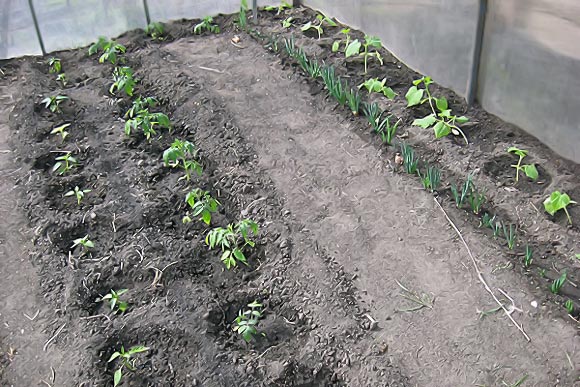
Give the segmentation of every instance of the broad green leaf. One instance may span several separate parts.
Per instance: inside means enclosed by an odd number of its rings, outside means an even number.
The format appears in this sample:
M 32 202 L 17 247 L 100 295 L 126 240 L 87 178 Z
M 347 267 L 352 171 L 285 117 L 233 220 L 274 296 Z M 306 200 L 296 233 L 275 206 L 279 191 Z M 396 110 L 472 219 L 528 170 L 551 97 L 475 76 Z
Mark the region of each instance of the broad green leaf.
M 456 118 L 456 122 L 459 124 L 463 124 L 469 121 L 469 118 L 465 116 L 461 116 Z
M 424 81 L 424 78 L 420 78 L 420 79 L 415 80 L 412 82 L 414 86 L 418 86 L 420 84 Z
M 130 354 L 134 354 L 144 352 L 149 350 L 149 348 L 144 346 L 133 346 L 129 351 Z
M 423 97 L 424 91 L 424 89 L 418 89 L 417 86 L 411 86 L 407 92 L 405 96 L 405 97 L 407 101 L 408 102 L 407 107 L 415 106 L 420 104 Z
M 437 138 L 441 138 L 446 136 L 450 134 L 451 132 L 451 128 L 449 125 L 442 121 L 438 121 L 436 125 L 433 128 L 435 133 L 435 137 Z
M 208 225 L 210 224 L 211 220 L 211 213 L 208 211 L 204 211 L 202 214 L 202 220 Z
M 450 109 L 446 109 L 444 110 L 439 112 L 441 113 L 437 114 L 441 117 L 446 118 L 451 118 L 451 111 Z
M 366 35 L 365 37 L 365 41 L 368 46 L 379 48 L 382 46 L 381 41 L 378 37 L 374 36 Z
M 437 108 L 442 112 L 448 109 L 448 103 L 446 99 L 447 98 L 442 97 L 440 98 L 435 98 Z
M 537 180 L 539 176 L 538 170 L 536 168 L 534 164 L 531 164 L 527 165 L 522 165 L 521 167 L 526 175 L 527 176 L 531 179 L 533 180 Z
M 341 41 L 335 41 L 332 46 L 332 52 L 337 52 L 339 49 Z
M 516 147 L 511 147 L 506 150 L 510 153 L 513 153 L 522 158 L 526 157 L 528 153 L 528 151 L 527 150 L 523 150 Z
M 245 264 L 246 264 L 247 261 L 245 256 L 241 250 L 237 248 L 233 250 L 233 253 L 237 260 Z
M 569 204 L 577 202 L 572 201 L 568 195 L 564 193 L 560 193 L 559 191 L 554 191 L 550 196 L 550 197 L 545 200 L 543 204 L 545 209 L 549 214 L 553 216 L 557 211 L 566 208 Z
M 116 370 L 114 374 L 114 387 L 115 387 L 120 383 L 122 376 L 122 369 L 120 368 Z
M 417 126 L 424 128 L 427 128 L 433 125 L 437 121 L 436 117 L 432 114 L 420 119 L 416 119 L 414 120 L 412 125 Z
M 390 87 L 384 87 L 383 89 L 383 93 L 387 99 L 393 100 L 395 98 L 396 94 Z
M 302 31 L 306 31 L 312 27 L 312 22 L 308 22 L 302 26 L 301 29 Z
M 361 45 L 361 44 L 358 39 L 353 40 L 355 41 L 350 42 L 345 51 L 345 57 L 347 58 L 354 55 L 358 55 L 360 51 Z

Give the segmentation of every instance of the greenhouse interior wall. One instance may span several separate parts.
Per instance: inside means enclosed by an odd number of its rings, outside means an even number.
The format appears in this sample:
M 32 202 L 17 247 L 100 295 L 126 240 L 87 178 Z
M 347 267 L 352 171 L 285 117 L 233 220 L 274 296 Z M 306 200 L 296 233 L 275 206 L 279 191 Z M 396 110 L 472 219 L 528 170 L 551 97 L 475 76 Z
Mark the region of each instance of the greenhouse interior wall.
M 513 123 L 539 139 L 561 156 L 580 163 L 580 92 L 580 38 L 580 2 L 574 0 L 416 0 L 303 0 L 302 4 L 318 10 L 344 23 L 381 38 L 385 46 L 406 64 L 465 97 L 475 94 L 483 108 L 509 122 Z M 101 35 L 113 37 L 129 30 L 147 26 L 145 3 L 152 21 L 169 21 L 183 18 L 190 19 L 221 13 L 233 13 L 239 9 L 240 0 L 31 0 L 37 18 L 39 30 L 47 52 L 87 45 Z M 28 0 L 2 0 L 0 11 L 0 59 L 42 54 Z M 279 4 L 279 1 L 258 1 L 259 6 Z

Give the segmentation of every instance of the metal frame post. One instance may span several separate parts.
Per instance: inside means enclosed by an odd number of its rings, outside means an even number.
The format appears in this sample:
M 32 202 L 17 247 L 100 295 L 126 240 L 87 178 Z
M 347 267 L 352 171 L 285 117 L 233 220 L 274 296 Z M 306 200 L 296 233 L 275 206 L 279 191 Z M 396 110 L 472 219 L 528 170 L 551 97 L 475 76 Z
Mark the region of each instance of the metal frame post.
M 151 21 L 148 4 L 147 0 L 143 0 L 143 5 L 146 19 L 147 27 L 151 22 Z
M 257 8 L 257 0 L 252 0 L 252 15 L 253 23 L 256 24 L 257 22 L 258 15 Z
M 37 34 L 37 36 L 41 49 L 43 55 L 46 55 L 46 52 L 40 30 L 33 3 L 33 0 L 28 0 L 28 2 L 31 14 L 33 19 L 33 23 Z
M 484 35 L 486 17 L 488 9 L 488 0 L 479 0 L 478 18 L 476 28 L 476 33 L 472 60 L 471 71 L 468 81 L 467 88 L 467 95 L 466 97 L 467 103 L 470 107 L 474 103 L 476 98 L 478 87 L 479 73 Z

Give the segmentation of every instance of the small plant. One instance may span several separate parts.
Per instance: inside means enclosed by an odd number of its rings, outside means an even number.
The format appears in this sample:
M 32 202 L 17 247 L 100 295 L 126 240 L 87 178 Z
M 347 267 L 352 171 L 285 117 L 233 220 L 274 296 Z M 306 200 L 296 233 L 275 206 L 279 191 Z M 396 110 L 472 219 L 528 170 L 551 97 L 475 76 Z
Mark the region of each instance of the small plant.
M 532 248 L 528 245 L 526 245 L 526 248 L 524 258 L 524 267 L 528 268 L 531 264 L 533 261 L 533 253 Z
M 378 126 L 378 122 L 380 118 L 381 114 L 380 108 L 379 107 L 377 103 L 373 102 L 374 103 L 364 103 L 363 106 L 363 113 L 367 119 L 367 120 L 371 126 L 375 131 Z
M 538 275 L 543 278 L 546 278 L 546 269 L 540 268 L 538 268 Z
M 569 315 L 573 314 L 574 310 L 574 304 L 572 300 L 567 300 L 564 304 L 565 309 L 566 309 Z
M 478 190 L 472 185 L 471 189 L 467 195 L 466 199 L 472 211 L 475 215 L 479 214 L 482 208 L 482 207 L 486 200 L 485 193 Z
M 291 57 L 295 57 L 297 48 L 296 50 L 295 40 L 293 35 L 292 35 L 288 38 L 284 38 L 284 47 L 287 54 Z
M 386 145 L 391 145 L 393 139 L 397 131 L 398 126 L 400 122 L 400 119 L 393 125 L 390 124 L 390 118 L 393 116 L 388 116 L 382 120 L 380 116 L 376 122 L 378 122 L 375 130 L 381 138 L 382 142 L 388 144 Z
M 345 37 L 344 51 L 348 47 L 351 41 L 350 32 L 350 28 L 346 28 L 341 30 L 341 35 L 342 33 Z M 334 42 L 333 43 L 332 48 L 332 52 L 337 52 L 340 50 L 340 46 L 342 42 L 342 40 L 338 40 Z
M 62 74 L 58 74 L 56 79 L 58 83 L 60 81 L 63 87 L 67 85 L 68 83 L 68 79 L 67 81 L 66 74 L 64 73 L 60 73 Z
M 121 381 L 123 374 L 123 369 L 126 368 L 133 372 L 136 370 L 135 362 L 136 364 L 136 359 L 132 359 L 134 355 L 144 352 L 148 351 L 150 348 L 143 346 L 136 346 L 132 347 L 127 351 L 125 351 L 123 345 L 120 350 L 113 353 L 108 361 L 109 363 L 119 358 L 121 362 L 118 369 L 114 372 L 114 387 L 118 386 Z
M 482 217 L 479 227 L 484 226 L 493 229 L 494 222 L 496 218 L 496 215 L 492 216 L 488 213 L 486 211 Z
M 425 175 L 421 175 L 420 171 L 418 171 L 419 176 L 422 182 L 424 189 L 433 192 L 438 189 L 441 183 L 441 170 L 437 168 L 432 166 L 426 165 L 426 170 Z
M 143 98 L 140 96 L 133 100 L 131 108 L 125 113 L 124 118 L 134 118 L 139 112 L 156 106 L 158 102 L 156 98 L 152 97 L 147 97 Z
M 194 34 L 202 34 L 205 30 L 210 32 L 216 34 L 220 33 L 220 28 L 217 24 L 213 24 L 214 21 L 212 16 L 205 16 L 201 22 L 194 26 Z M 242 3 L 243 3 L 247 0 L 243 0 Z
M 493 232 L 493 237 L 496 238 L 498 237 L 503 229 L 503 224 L 502 222 L 498 220 L 493 224 L 491 228 Z
M 125 123 L 125 135 L 130 136 L 132 131 L 141 128 L 147 140 L 150 141 L 151 137 L 157 134 L 156 125 L 162 128 L 171 129 L 171 124 L 168 116 L 162 113 L 150 113 L 147 107 L 138 111 L 133 118 L 128 119 Z
M 133 94 L 134 88 L 137 82 L 137 81 L 133 76 L 134 73 L 132 68 L 124 66 L 126 67 L 115 67 L 113 74 L 113 79 L 114 83 L 110 86 L 109 92 L 114 95 L 118 91 L 123 91 L 127 96 L 131 97 Z
M 345 57 L 347 58 L 356 55 L 363 56 L 364 60 L 364 73 L 367 74 L 368 70 L 368 59 L 372 57 L 376 58 L 382 66 L 383 64 L 383 60 L 381 54 L 377 50 L 381 48 L 382 46 L 381 40 L 377 37 L 368 35 L 365 35 L 364 42 L 362 43 L 357 39 L 356 39 L 348 44 L 345 50 Z M 361 54 L 360 50 L 362 45 L 363 50 Z M 372 48 L 375 51 L 371 51 Z
M 439 98 L 433 97 L 428 86 L 434 83 L 430 77 L 423 77 L 420 79 L 413 81 L 413 86 L 411 86 L 405 96 L 408 102 L 407 107 L 419 105 L 428 102 L 432 112 L 428 115 L 422 118 L 414 120 L 413 125 L 421 127 L 425 129 L 431 127 L 433 128 L 436 138 L 440 138 L 448 135 L 452 133 L 456 135 L 461 135 L 468 145 L 468 140 L 464 133 L 458 125 L 463 124 L 470 120 L 466 117 L 453 115 L 451 109 L 449 109 L 447 99 L 443 97 Z M 417 87 L 423 83 L 424 89 Z M 424 99 L 424 94 L 428 95 Z
M 256 334 L 258 334 L 257 326 L 259 322 L 262 317 L 262 304 L 255 301 L 249 304 L 248 303 L 249 310 L 242 311 L 240 310 L 238 315 L 235 320 L 233 330 L 242 336 L 242 337 L 246 342 L 250 342 Z
M 282 0 L 280 5 L 278 6 L 268 6 L 264 7 L 264 10 L 269 12 L 273 11 L 277 11 L 277 15 L 278 15 L 284 11 L 286 9 L 291 9 L 292 7 L 292 5 L 287 2 L 283 0 Z
M 158 40 L 161 41 L 165 39 L 164 34 L 164 27 L 162 23 L 158 22 L 151 22 L 145 29 L 145 33 L 149 36 L 154 40 Z
M 321 71 L 321 76 L 329 92 L 340 104 L 344 106 L 347 101 L 347 90 L 339 77 L 335 75 L 334 67 L 330 66 L 324 67 Z
M 461 191 L 459 191 L 457 185 L 453 184 L 451 186 L 451 191 L 455 200 L 457 208 L 461 208 L 463 205 L 468 195 L 471 191 L 473 186 L 472 177 L 470 173 L 466 180 L 461 187 Z
M 84 235 L 86 236 L 82 238 L 78 238 L 74 240 L 71 249 L 73 249 L 78 246 L 82 246 L 84 252 L 88 251 L 90 248 L 94 248 L 94 243 L 90 240 L 88 235 Z
M 554 294 L 559 294 L 562 288 L 566 281 L 567 275 L 565 271 L 564 271 L 561 276 L 553 281 L 550 287 L 550 291 Z
M 517 234 L 517 228 L 512 224 L 509 225 L 509 229 L 504 223 L 503 227 L 503 231 L 504 237 L 506 240 L 508 247 L 509 250 L 513 250 L 515 246 L 515 242 Z
M 310 77 L 314 79 L 320 77 L 322 69 L 319 63 L 315 60 L 309 60 L 306 54 L 301 48 L 296 51 L 295 57 L 298 62 L 302 68 Z
M 188 193 L 185 198 L 186 203 L 191 207 L 192 211 L 192 216 L 196 217 L 201 216 L 200 220 L 202 220 L 209 226 L 211 222 L 212 213 L 216 212 L 220 203 L 209 194 L 209 192 L 196 188 Z M 185 216 L 183 222 L 184 223 L 188 223 L 192 220 L 189 216 Z M 189 221 L 185 220 L 189 218 Z
M 365 87 L 369 93 L 381 93 L 387 98 L 391 100 L 396 96 L 395 92 L 391 88 L 386 86 L 386 77 L 381 81 L 378 80 L 378 78 L 370 78 L 360 85 L 358 87 L 360 88 Z
M 283 28 L 289 28 L 293 26 L 294 17 L 288 17 L 282 21 L 282 24 Z
M 239 13 L 238 20 L 237 22 L 239 27 L 243 30 L 245 30 L 247 26 L 247 13 L 248 9 L 247 0 L 241 0 L 240 8 Z
M 401 153 L 403 160 L 403 164 L 405 171 L 409 174 L 416 174 L 418 166 L 418 160 L 415 155 L 413 148 L 409 145 L 405 143 L 401 143 L 400 146 Z
M 360 111 L 361 99 L 360 94 L 355 90 L 350 89 L 350 91 L 347 91 L 346 95 L 347 99 L 347 103 L 351 111 L 354 116 L 358 116 Z
M 557 211 L 562 210 L 565 212 L 569 223 L 572 224 L 572 221 L 569 213 L 566 207 L 571 204 L 576 204 L 576 202 L 570 199 L 569 195 L 565 193 L 560 193 L 559 191 L 555 191 L 543 202 L 546 213 L 547 211 L 553 217 Z
M 65 101 L 69 99 L 69 97 L 67 96 L 61 95 L 58 95 L 54 96 L 50 96 L 45 98 L 41 101 L 45 106 L 49 110 L 54 113 L 61 113 L 60 104 Z
M 61 72 L 62 68 L 60 59 L 55 57 L 50 57 L 47 62 L 49 66 L 49 73 L 53 73 L 58 74 Z
M 323 33 L 323 24 L 325 23 L 329 26 L 336 27 L 337 25 L 333 20 L 322 14 L 318 14 L 313 22 L 308 22 L 301 27 L 301 31 L 305 32 L 311 29 L 315 29 L 318 34 L 318 39 L 320 39 Z
M 172 168 L 179 167 L 184 168 L 186 175 L 179 179 L 185 179 L 190 182 L 192 172 L 196 172 L 200 176 L 202 173 L 203 169 L 200 163 L 195 160 L 198 152 L 195 147 L 190 141 L 175 139 L 171 146 L 163 152 L 163 159 L 165 166 L 168 166 Z
M 51 134 L 60 135 L 62 140 L 62 142 L 64 142 L 69 133 L 65 129 L 69 127 L 72 124 L 68 123 L 63 124 L 53 129 L 50 133 Z
M 63 155 L 55 158 L 56 163 L 53 167 L 52 172 L 56 172 L 60 175 L 64 174 L 71 170 L 78 164 L 77 160 L 72 155 L 70 151 L 65 151 Z
M 69 191 L 64 194 L 65 197 L 69 197 L 72 196 L 76 197 L 77 201 L 77 204 L 80 205 L 85 196 L 85 194 L 91 192 L 91 190 L 90 189 L 86 189 L 82 190 L 77 186 L 75 186 L 74 190 Z
M 121 289 L 116 291 L 111 289 L 110 293 L 107 294 L 100 299 L 101 302 L 108 302 L 110 306 L 111 311 L 123 313 L 127 310 L 129 306 L 127 302 L 121 300 L 120 296 L 127 292 L 129 289 Z
M 247 266 L 247 260 L 243 252 L 245 246 L 255 247 L 255 242 L 249 238 L 250 234 L 258 235 L 258 227 L 257 223 L 249 219 L 245 219 L 235 224 L 231 224 L 224 228 L 218 227 L 211 230 L 205 238 L 205 242 L 211 250 L 218 246 L 222 249 L 222 254 L 221 259 L 228 270 L 232 267 L 235 267 L 239 261 Z
M 526 150 L 519 149 L 515 147 L 510 147 L 506 152 L 516 154 L 519 158 L 518 163 L 510 166 L 516 169 L 516 183 L 519 179 L 520 170 L 528 177 L 533 180 L 537 180 L 539 176 L 538 171 L 534 164 L 526 164 L 522 165 L 523 159 L 528 155 L 528 151 Z
M 108 61 L 112 64 L 116 64 L 118 60 L 119 55 L 126 52 L 126 47 L 122 45 L 117 43 L 113 40 L 109 40 L 102 36 L 99 37 L 97 42 L 90 46 L 88 51 L 89 57 L 102 51 L 102 55 L 99 57 L 99 63 L 103 63 Z

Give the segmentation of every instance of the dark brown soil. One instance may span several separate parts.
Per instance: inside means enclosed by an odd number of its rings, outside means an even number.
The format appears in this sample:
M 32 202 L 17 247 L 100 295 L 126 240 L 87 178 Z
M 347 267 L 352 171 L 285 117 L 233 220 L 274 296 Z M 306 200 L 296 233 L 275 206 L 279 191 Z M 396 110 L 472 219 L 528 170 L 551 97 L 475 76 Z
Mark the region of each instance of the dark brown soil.
M 580 265 L 577 260 L 579 231 L 559 215 L 553 218 L 544 214 L 541 202 L 554 190 L 563 190 L 580 201 L 579 166 L 562 160 L 531 137 L 475 107 L 467 108 L 455 94 L 436 86 L 433 91 L 447 96 L 453 109 L 468 115 L 475 124 L 467 127 L 469 147 L 457 138 L 434 139 L 431 131 L 410 126 L 425 108 L 406 109 L 403 96 L 416 75 L 385 50 L 385 66 L 372 63 L 369 74 L 382 78 L 399 94 L 393 102 L 372 97 L 402 121 L 399 139 L 412 144 L 424 160 L 443 168 L 444 186 L 435 196 L 461 231 L 490 287 L 532 339 L 529 343 L 502 313 L 478 314 L 498 306 L 479 281 L 463 245 L 430 194 L 392 162 L 396 149 L 382 146 L 366 123 L 329 99 L 320 81 L 308 80 L 293 60 L 274 50 L 269 38 L 292 34 L 307 53 L 330 64 L 354 86 L 364 82 L 363 64 L 331 52 L 332 37 L 338 37 L 340 28 L 326 28 L 322 39 L 281 28 L 281 21 L 292 14 L 297 24 L 314 18 L 314 12 L 301 8 L 279 15 L 264 12 L 252 35 L 236 30 L 231 17 L 218 17 L 223 33 L 193 37 L 191 21 L 168 24 L 169 39 L 156 43 L 137 30 L 119 38 L 127 47 L 126 61 L 140 79 L 135 95 L 156 96 L 174 126 L 148 142 L 141 133 L 125 137 L 123 116 L 131 100 L 109 95 L 112 67 L 87 56 L 85 49 L 58 53 L 71 85 L 61 90 L 42 58 L 24 58 L 0 63 L 5 74 L 0 83 L 5 106 L 0 127 L 11 148 L 3 157 L 2 216 L 12 220 L 0 228 L 3 245 L 10 240 L 10 246 L 0 267 L 3 278 L 0 296 L 22 302 L 0 304 L 0 316 L 8 330 L 0 333 L 0 381 L 2 385 L 111 386 L 114 368 L 108 357 L 122 346 L 145 345 L 151 349 L 138 357 L 136 373 L 126 372 L 124 386 L 414 386 L 511 385 L 526 374 L 525 386 L 573 386 L 579 379 L 578 324 L 561 306 L 569 298 L 580 308 Z M 248 253 L 249 265 L 229 271 L 203 242 L 209 228 L 200 222 L 181 223 L 186 212 L 185 193 L 196 186 L 208 191 L 222 203 L 211 224 L 216 227 L 250 217 L 261 225 L 257 246 Z M 520 230 L 514 251 L 480 224 L 481 217 L 456 208 L 447 194 L 450 183 L 461 181 L 471 172 L 489 199 L 484 208 Z M 162 154 L 175 138 L 187 139 L 198 146 L 204 174 L 187 183 L 181 173 L 162 165 Z M 265 334 L 247 345 L 231 328 L 238 312 L 255 299 L 264 304 L 264 316 L 258 328 Z M 513 158 L 505 152 L 512 145 L 527 149 L 540 172 L 540 180 L 514 182 Z M 99 299 L 111 289 L 123 289 L 130 306 L 126 314 L 112 314 Z M 71 150 L 81 165 L 63 177 L 51 172 L 57 151 Z M 434 298 L 433 307 L 404 312 L 417 305 L 401 296 L 400 285 Z M 44 96 L 58 93 L 71 97 L 60 114 L 49 113 L 39 103 Z M 89 234 L 96 247 L 86 254 L 71 248 L 73 240 Z M 565 269 L 569 277 L 559 296 L 550 294 L 549 285 Z M 64 194 L 75 186 L 91 190 L 80 206 Z M 66 142 L 48 133 L 64 121 L 72 124 Z M 526 244 L 535 250 L 531 267 L 521 266 Z M 580 222 L 580 206 L 571 207 L 571 216 Z M 235 33 L 242 39 L 236 46 L 229 41 Z M 30 237 L 17 239 L 15 229 Z M 27 335 L 18 330 L 26 324 Z

